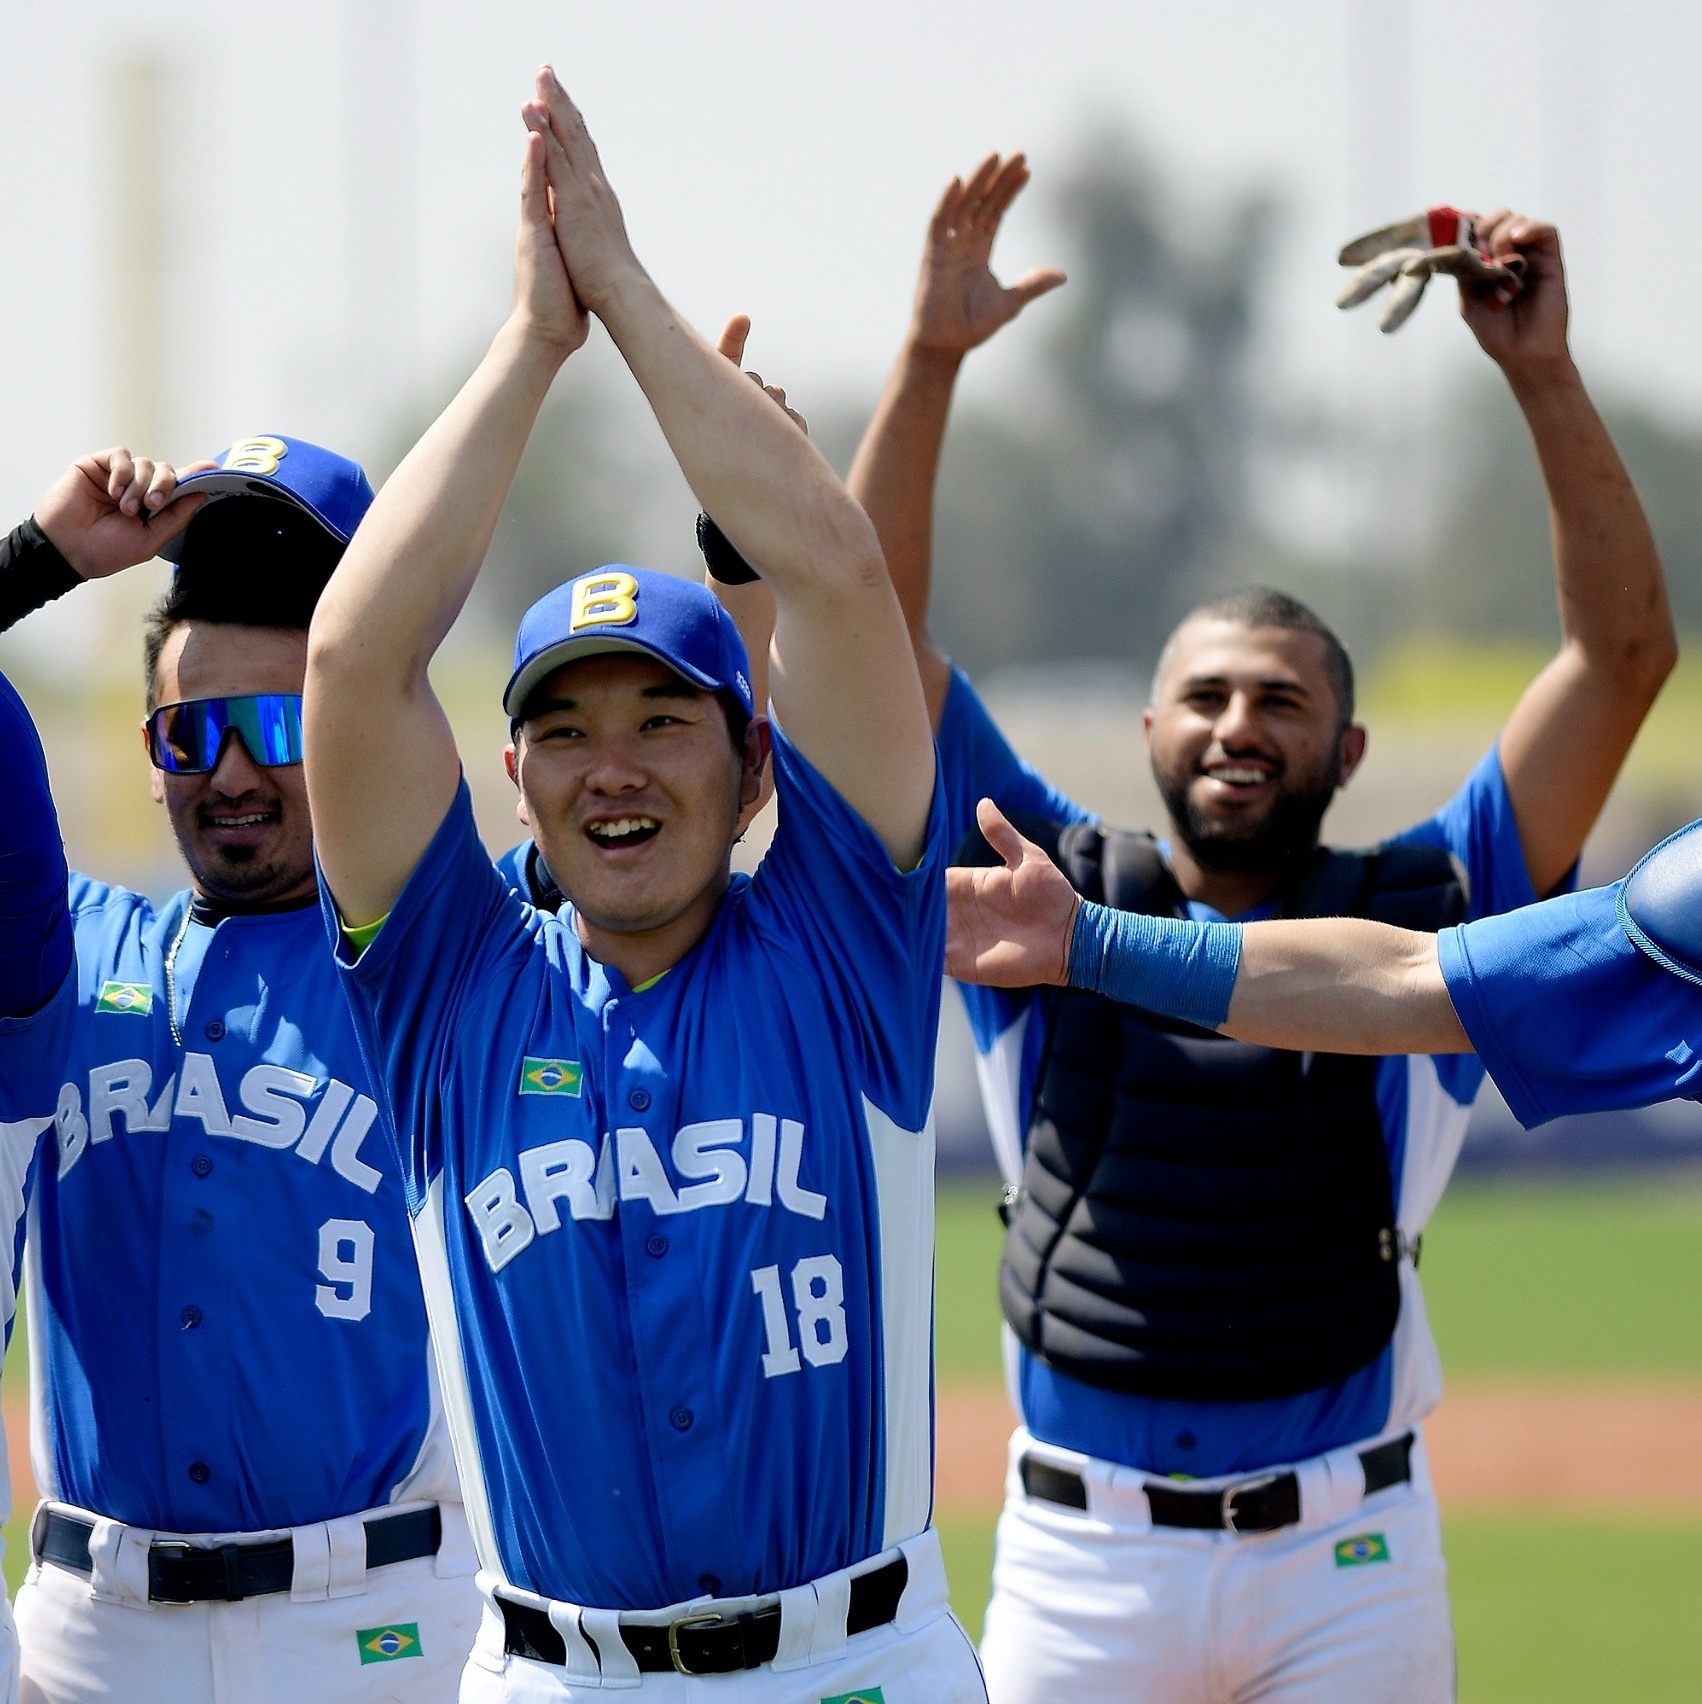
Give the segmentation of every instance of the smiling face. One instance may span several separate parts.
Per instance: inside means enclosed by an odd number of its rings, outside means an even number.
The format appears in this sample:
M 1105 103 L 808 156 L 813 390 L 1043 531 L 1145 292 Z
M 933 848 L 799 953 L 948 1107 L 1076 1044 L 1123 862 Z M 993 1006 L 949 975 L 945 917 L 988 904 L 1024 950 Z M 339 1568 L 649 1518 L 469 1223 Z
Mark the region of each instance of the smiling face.
M 510 772 L 520 790 L 519 819 L 530 827 L 550 872 L 590 932 L 626 937 L 668 932 L 689 946 L 707 925 L 727 883 L 729 851 L 752 813 L 767 743 L 766 723 L 753 722 L 742 755 L 731 743 L 726 715 L 719 700 L 646 655 L 609 653 L 569 664 L 547 678 L 532 694 L 509 756 Z
M 1364 753 L 1364 730 L 1343 724 L 1322 638 L 1314 632 L 1278 627 L 1252 627 L 1205 615 L 1183 622 L 1165 649 L 1144 723 L 1153 772 L 1171 817 L 1174 834 L 1203 867 L 1276 876 L 1315 844 L 1324 810 Z
M 166 806 L 176 839 L 201 896 L 241 904 L 261 904 L 309 898 L 315 889 L 310 820 L 302 765 L 267 767 L 256 763 L 238 736 L 228 735 L 215 769 L 205 774 L 173 774 L 151 769 L 153 797 Z M 307 635 L 299 630 L 185 621 L 171 630 L 161 650 L 153 678 L 153 704 L 263 693 L 300 694 L 304 687 Z

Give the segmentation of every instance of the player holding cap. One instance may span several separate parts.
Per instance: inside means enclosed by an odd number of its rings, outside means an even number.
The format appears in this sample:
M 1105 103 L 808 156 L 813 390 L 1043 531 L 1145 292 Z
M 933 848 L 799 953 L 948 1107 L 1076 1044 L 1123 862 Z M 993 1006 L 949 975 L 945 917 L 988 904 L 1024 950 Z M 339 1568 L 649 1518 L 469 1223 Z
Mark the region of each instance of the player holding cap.
M 1144 1700 L 1441 1699 L 1452 1697 L 1453 1659 L 1439 1527 L 1416 1426 L 1441 1392 L 1412 1253 L 1456 1158 L 1482 1069 L 1400 1044 L 1377 1062 L 1332 1057 L 1321 1042 L 1238 1047 L 1160 1017 L 1138 996 L 1051 992 L 1036 974 L 1015 995 L 967 989 L 989 1121 L 1009 1183 L 1010 1228 L 1000 1280 L 1019 1415 L 982 1655 L 997 1704 Z M 1501 213 L 1485 222 L 1496 250 L 1526 255 L 1531 287 L 1506 313 L 1467 295 L 1464 316 L 1522 404 L 1549 488 L 1565 644 L 1516 707 L 1497 745 L 1443 811 L 1382 848 L 1350 854 L 1318 846 L 1323 811 L 1363 756 L 1350 659 L 1324 623 L 1292 597 L 1256 590 L 1204 605 L 1171 634 L 1156 672 L 1145 737 L 1168 819 L 1165 838 L 1105 830 L 1019 760 L 926 631 L 933 478 L 961 358 L 1060 276 L 1041 271 L 1006 290 L 987 265 L 1001 216 L 1027 175 L 1020 158 L 991 160 L 944 196 L 930 231 L 913 328 L 849 479 L 874 521 L 908 616 L 934 715 L 951 834 L 974 836 L 982 797 L 1028 824 L 1105 916 L 1253 917 L 1357 914 L 1429 928 L 1512 908 L 1568 885 L 1579 849 L 1675 654 L 1660 566 L 1635 493 L 1569 359 L 1560 247 L 1553 228 Z
M 406 1164 L 435 1346 L 489 1604 L 462 1698 L 575 1699 L 625 1686 L 662 1699 L 961 1701 L 984 1697 L 973 1650 L 951 1616 L 931 1513 L 931 1080 L 943 947 L 942 857 L 932 741 L 908 640 L 871 528 L 803 434 L 677 317 L 637 262 L 584 122 L 546 67 L 528 122 L 515 307 L 477 372 L 388 483 L 328 590 L 312 628 L 307 691 L 307 771 L 322 870 L 360 1027 L 386 1089 Z M 737 631 L 702 587 L 619 566 L 582 576 L 538 601 L 522 622 L 505 703 L 516 726 L 511 766 L 525 819 L 567 904 L 547 916 L 517 898 L 479 845 L 451 734 L 427 678 L 431 656 L 468 595 L 540 404 L 561 364 L 586 337 L 589 313 L 601 319 L 644 390 L 698 499 L 775 590 L 775 727 L 755 712 Z M 728 861 L 772 740 L 781 827 L 755 879 L 730 878 Z
M 173 471 L 115 454 L 78 464 L 45 499 L 0 588 L 5 621 L 80 582 L 165 552 L 179 559 L 171 587 L 146 623 L 147 753 L 192 883 L 163 906 L 73 873 L 68 886 L 76 957 L 40 1009 L 0 1019 L 0 1117 L 7 1132 L 56 1128 L 35 1169 L 28 1222 L 34 1460 L 45 1501 L 32 1526 L 34 1564 L 17 1601 L 25 1700 L 64 1701 L 444 1700 L 452 1695 L 478 1620 L 472 1558 L 434 1385 L 402 1187 L 319 922 L 300 745 L 300 699 L 311 608 L 372 496 L 358 465 L 295 438 L 257 437 L 174 485 Z

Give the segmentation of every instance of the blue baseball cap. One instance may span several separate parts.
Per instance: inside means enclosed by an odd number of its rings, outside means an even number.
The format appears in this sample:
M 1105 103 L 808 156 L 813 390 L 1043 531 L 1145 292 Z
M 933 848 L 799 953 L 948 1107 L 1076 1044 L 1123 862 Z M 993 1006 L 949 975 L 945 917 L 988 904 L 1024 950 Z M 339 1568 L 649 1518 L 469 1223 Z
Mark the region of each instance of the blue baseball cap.
M 184 478 L 177 487 L 178 494 L 206 494 L 210 504 L 233 497 L 249 496 L 280 500 L 309 515 L 341 545 L 347 544 L 373 501 L 375 493 L 361 465 L 320 446 L 280 435 L 260 435 L 239 440 L 218 457 L 219 467 Z M 174 563 L 180 559 L 187 532 L 165 546 L 159 554 Z
M 732 620 L 705 585 L 671 575 L 612 563 L 555 588 L 532 605 L 523 617 L 516 637 L 514 671 L 504 692 L 503 705 L 511 717 L 518 717 L 527 699 L 544 679 L 567 663 L 609 652 L 631 651 L 650 655 L 705 691 L 731 693 L 748 716 L 755 714 L 746 647 Z

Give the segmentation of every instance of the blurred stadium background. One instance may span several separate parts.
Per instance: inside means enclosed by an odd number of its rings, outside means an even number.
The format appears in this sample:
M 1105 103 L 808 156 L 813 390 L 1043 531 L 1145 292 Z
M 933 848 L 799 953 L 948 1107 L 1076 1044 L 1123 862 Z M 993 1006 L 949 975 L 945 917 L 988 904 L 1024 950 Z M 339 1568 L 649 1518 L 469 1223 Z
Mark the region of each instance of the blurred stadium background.
M 1702 327 L 1684 282 L 1702 273 L 1702 221 L 1689 219 L 1702 122 L 1688 79 L 1702 55 L 1702 13 L 1675 0 L 1511 0 L 1490 12 L 1461 0 L 1215 0 L 1199 5 L 872 0 L 850 12 L 741 0 L 710 8 L 426 0 L 304 0 L 286 9 L 213 9 L 184 0 L 10 0 L 0 22 L 12 92 L 0 113 L 0 199 L 14 260 L 0 278 L 0 513 L 9 525 L 72 456 L 120 438 L 186 461 L 255 431 L 286 430 L 359 454 L 380 478 L 462 376 L 506 306 L 519 104 L 536 61 L 551 56 L 586 109 L 646 260 L 701 328 L 750 310 L 753 365 L 784 384 L 843 468 L 901 333 L 927 209 L 943 180 L 990 148 L 1027 147 L 1036 173 L 997 256 L 1008 271 L 1057 260 L 1072 282 L 970 363 L 941 481 L 936 625 L 1028 757 L 1114 822 L 1156 820 L 1137 725 L 1148 670 L 1171 620 L 1208 592 L 1259 579 L 1301 592 L 1339 625 L 1358 658 L 1372 754 L 1327 825 L 1338 842 L 1367 842 L 1433 810 L 1477 760 L 1556 636 L 1540 483 L 1516 413 L 1439 290 L 1397 340 L 1329 306 L 1342 239 L 1434 200 L 1519 206 L 1560 222 L 1573 278 L 1575 347 L 1653 515 L 1687 651 L 1585 856 L 1586 880 L 1611 880 L 1660 835 L 1702 813 Z M 1693 1698 L 1702 1655 L 1702 1115 L 1691 1105 L 1522 1133 L 1488 1094 L 1423 1267 L 1452 1385 L 1437 1430 L 1467 1699 Z M 508 508 L 484 583 L 440 664 L 492 849 L 514 838 L 495 699 L 514 616 L 544 586 L 609 558 L 695 572 L 691 499 L 601 334 L 558 383 Z M 140 753 L 137 616 L 164 581 L 158 567 L 80 593 L 0 639 L 0 657 L 42 720 L 74 862 L 154 893 L 180 882 Z M 1000 1429 L 991 1167 L 960 1010 L 948 999 L 940 1065 L 942 1425 Z M 997 1462 L 941 1494 L 960 1610 L 978 1627 L 997 1491 Z M 18 1350 L 6 1367 L 15 1479 L 26 1499 Z

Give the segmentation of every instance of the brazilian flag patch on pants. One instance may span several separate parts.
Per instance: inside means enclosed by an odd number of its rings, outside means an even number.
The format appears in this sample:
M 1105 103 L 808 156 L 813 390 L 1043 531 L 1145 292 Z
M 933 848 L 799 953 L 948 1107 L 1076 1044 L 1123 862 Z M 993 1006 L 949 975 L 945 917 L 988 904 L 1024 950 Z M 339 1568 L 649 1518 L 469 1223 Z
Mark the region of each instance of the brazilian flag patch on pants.
M 394 1661 L 423 1655 L 417 1623 L 397 1623 L 372 1629 L 358 1630 L 356 1636 L 362 1665 Z
M 1390 1555 L 1385 1536 L 1381 1533 L 1367 1533 L 1343 1540 L 1336 1544 L 1334 1552 L 1336 1566 L 1340 1568 L 1389 1561 Z

